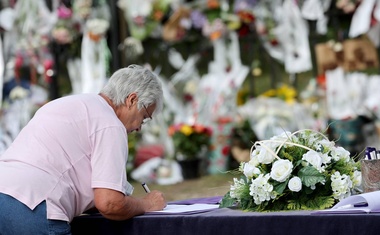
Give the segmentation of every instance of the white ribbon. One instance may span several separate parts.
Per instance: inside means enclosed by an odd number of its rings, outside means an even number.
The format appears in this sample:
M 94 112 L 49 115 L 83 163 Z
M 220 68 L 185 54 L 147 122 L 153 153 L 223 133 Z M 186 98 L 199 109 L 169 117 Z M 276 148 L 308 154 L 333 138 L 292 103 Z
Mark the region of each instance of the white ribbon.
M 312 20 L 318 20 L 323 18 L 324 16 L 324 11 L 321 4 L 320 0 L 306 0 L 303 5 L 301 11 L 302 15 L 305 19 Z
M 296 73 L 308 71 L 312 68 L 311 60 L 308 37 L 308 28 L 305 20 L 302 18 L 300 10 L 296 4 L 293 0 L 285 0 L 283 4 L 282 15 L 283 13 L 283 18 L 282 22 L 278 25 L 275 31 L 277 37 L 283 47 L 285 51 L 285 56 L 284 60 L 285 66 L 285 70 L 289 73 Z
M 370 28 L 371 19 L 372 13 L 372 11 L 374 8 L 376 0 L 363 0 L 359 6 L 354 13 L 351 23 L 349 33 L 349 37 L 353 38 L 359 36 L 368 32 Z
M 103 38 L 98 42 L 91 40 L 87 34 L 88 33 L 84 33 L 82 44 L 81 52 L 82 58 L 82 71 L 81 75 L 82 83 L 82 93 L 98 93 L 105 83 L 106 81 L 106 59 L 107 47 L 105 39 Z

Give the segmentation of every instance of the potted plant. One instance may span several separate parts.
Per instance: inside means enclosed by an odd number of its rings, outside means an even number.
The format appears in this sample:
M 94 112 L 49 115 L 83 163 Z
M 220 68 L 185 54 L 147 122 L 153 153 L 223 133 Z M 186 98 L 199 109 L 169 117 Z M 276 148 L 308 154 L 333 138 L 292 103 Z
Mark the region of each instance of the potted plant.
M 179 124 L 175 124 L 170 126 L 168 130 L 169 134 L 172 138 L 173 142 L 175 148 L 176 158 L 182 168 L 182 172 L 185 179 L 191 178 L 195 178 L 199 176 L 199 165 L 201 161 L 206 156 L 211 144 L 212 129 L 203 125 L 199 124 L 189 124 L 181 123 Z

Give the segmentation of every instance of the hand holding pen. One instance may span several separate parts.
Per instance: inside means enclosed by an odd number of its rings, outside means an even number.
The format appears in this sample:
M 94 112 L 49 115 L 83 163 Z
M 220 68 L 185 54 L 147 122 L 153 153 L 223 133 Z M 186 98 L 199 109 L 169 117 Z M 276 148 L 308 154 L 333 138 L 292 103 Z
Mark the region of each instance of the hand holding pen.
M 166 207 L 167 204 L 163 194 L 162 192 L 156 190 L 150 191 L 150 190 L 146 183 L 142 183 L 142 186 L 147 194 L 147 195 L 143 198 L 149 202 L 149 204 L 148 209 L 145 211 L 150 211 L 161 210 Z
M 150 193 L 150 190 L 146 183 L 144 183 L 146 182 L 142 183 L 142 187 L 143 187 L 146 193 Z

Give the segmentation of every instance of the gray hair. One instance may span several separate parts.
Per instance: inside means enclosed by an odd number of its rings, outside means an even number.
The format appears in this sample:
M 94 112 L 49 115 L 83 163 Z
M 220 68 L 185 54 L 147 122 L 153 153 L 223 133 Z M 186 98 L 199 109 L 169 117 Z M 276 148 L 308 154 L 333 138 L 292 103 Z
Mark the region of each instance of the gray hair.
M 117 70 L 110 78 L 105 86 L 101 89 L 100 93 L 105 95 L 117 106 L 123 105 L 127 97 L 131 94 L 135 92 L 137 93 L 138 99 L 137 107 L 139 110 L 143 108 L 143 105 L 148 106 L 156 104 L 155 114 L 161 112 L 163 105 L 163 94 L 162 87 L 161 83 L 158 78 L 153 72 L 148 69 L 138 65 L 129 65 L 131 66 Z

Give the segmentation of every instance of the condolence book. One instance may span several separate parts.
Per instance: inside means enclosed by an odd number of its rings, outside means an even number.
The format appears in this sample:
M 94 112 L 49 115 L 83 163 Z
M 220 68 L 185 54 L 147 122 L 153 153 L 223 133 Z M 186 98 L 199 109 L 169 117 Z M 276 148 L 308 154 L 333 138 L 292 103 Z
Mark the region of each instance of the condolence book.
M 355 195 L 353 195 L 342 200 L 333 207 L 331 209 L 321 210 L 313 212 L 319 214 L 337 214 L 348 213 L 346 214 L 353 213 L 376 213 L 380 212 L 380 191 L 375 191 L 373 192 L 366 193 Z

